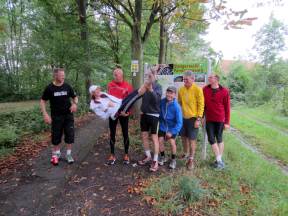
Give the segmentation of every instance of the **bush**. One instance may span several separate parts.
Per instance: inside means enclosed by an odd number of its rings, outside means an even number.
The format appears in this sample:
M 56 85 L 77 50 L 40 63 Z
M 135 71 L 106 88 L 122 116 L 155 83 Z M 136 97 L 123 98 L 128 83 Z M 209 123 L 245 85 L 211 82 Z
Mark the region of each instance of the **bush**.
M 182 176 L 179 181 L 179 194 L 181 198 L 190 203 L 192 202 L 199 201 L 204 196 L 206 191 L 205 190 L 201 188 L 199 181 L 199 180 L 186 176 Z
M 19 138 L 19 135 L 17 133 L 17 128 L 15 126 L 9 125 L 5 125 L 5 127 L 0 127 L 0 148 L 11 148 L 15 146 L 16 145 Z
M 5 125 L 11 125 L 17 128 L 17 132 L 18 131 L 20 135 L 24 133 L 37 133 L 42 131 L 48 128 L 48 126 L 44 123 L 42 115 L 38 106 L 35 106 L 33 109 L 25 111 L 19 111 L 7 113 L 0 114 L 0 127 L 2 127 Z

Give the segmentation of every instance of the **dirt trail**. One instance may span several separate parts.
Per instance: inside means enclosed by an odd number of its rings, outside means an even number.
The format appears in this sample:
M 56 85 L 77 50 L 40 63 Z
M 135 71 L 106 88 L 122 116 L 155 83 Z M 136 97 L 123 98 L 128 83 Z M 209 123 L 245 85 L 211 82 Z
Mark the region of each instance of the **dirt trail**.
M 109 151 L 108 148 L 107 139 L 99 139 L 100 135 L 107 133 L 107 122 L 102 121 L 93 117 L 80 128 L 76 129 L 76 138 L 73 153 L 76 161 L 73 165 L 69 165 L 64 161 L 60 161 L 59 166 L 54 167 L 49 163 L 50 151 L 48 148 L 42 151 L 40 157 L 30 161 L 26 168 L 9 175 L 0 177 L 0 207 L 1 205 L 0 215 L 6 216 L 25 215 L 85 215 L 153 215 L 152 210 L 147 206 L 140 202 L 140 196 L 133 196 L 127 192 L 128 185 L 132 185 L 147 173 L 146 169 L 141 169 L 131 165 L 125 166 L 119 163 L 113 167 L 108 167 L 103 164 Z M 117 150 L 118 154 L 123 151 Z M 131 153 L 134 158 L 136 157 Z

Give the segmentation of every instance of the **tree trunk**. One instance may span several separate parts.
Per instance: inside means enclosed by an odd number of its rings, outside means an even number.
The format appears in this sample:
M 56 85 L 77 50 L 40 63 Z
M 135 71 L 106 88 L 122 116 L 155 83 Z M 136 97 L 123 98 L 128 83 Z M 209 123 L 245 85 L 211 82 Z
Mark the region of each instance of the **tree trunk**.
M 82 73 L 84 74 L 85 78 L 86 99 L 86 101 L 88 104 L 90 100 L 89 89 L 89 88 L 91 84 L 91 70 L 89 58 L 90 54 L 89 56 L 88 37 L 88 33 L 86 19 L 87 18 L 86 14 L 87 4 L 87 0 L 77 0 L 79 14 L 79 18 L 81 26 L 81 30 L 80 35 L 84 50 L 84 54 L 86 58 L 85 57 L 86 62 L 84 62 L 82 69 Z
M 160 64 L 164 64 L 165 62 L 165 28 L 164 19 L 165 18 L 161 17 L 160 22 L 160 45 L 159 50 L 158 63 Z
M 160 27 L 159 44 L 160 45 L 159 50 L 158 63 L 160 64 L 164 64 L 165 62 L 165 26 L 164 9 L 163 4 L 164 6 L 163 0 L 161 0 L 160 3 Z
M 141 84 L 143 81 L 143 70 L 142 66 L 143 60 L 143 47 L 141 35 L 141 28 L 142 8 L 142 0 L 136 0 L 135 3 L 135 20 L 133 23 L 132 32 L 131 43 L 131 47 L 132 51 L 131 54 L 132 60 L 138 60 L 139 70 L 137 74 L 136 72 L 136 76 L 133 76 L 132 81 L 134 89 L 135 88 L 139 88 Z
M 168 62 L 167 55 L 168 57 L 168 51 L 169 41 L 169 37 L 167 31 L 165 34 L 165 58 L 164 62 L 167 63 L 167 62 L 170 63 L 172 62 Z

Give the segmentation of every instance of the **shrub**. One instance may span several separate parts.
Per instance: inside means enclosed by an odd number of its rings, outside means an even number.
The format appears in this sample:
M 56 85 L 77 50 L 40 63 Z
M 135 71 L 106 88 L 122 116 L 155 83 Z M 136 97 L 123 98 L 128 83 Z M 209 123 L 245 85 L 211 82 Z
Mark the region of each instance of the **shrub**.
M 15 146 L 16 145 L 19 138 L 19 135 L 17 133 L 17 128 L 15 126 L 9 125 L 5 125 L 4 127 L 0 127 L 0 148 L 11 148 Z
M 199 180 L 186 176 L 182 176 L 179 181 L 179 194 L 181 198 L 190 203 L 192 202 L 199 201 L 204 196 L 206 191 L 205 190 L 201 188 L 199 181 Z

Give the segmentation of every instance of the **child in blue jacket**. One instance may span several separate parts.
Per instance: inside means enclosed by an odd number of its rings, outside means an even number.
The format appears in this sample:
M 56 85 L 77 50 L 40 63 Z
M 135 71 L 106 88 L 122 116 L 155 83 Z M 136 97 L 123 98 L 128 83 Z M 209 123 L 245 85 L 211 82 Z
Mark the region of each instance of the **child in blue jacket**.
M 172 159 L 169 166 L 172 170 L 176 168 L 176 141 L 175 139 L 182 127 L 183 122 L 183 118 L 181 108 L 176 99 L 176 88 L 173 86 L 171 86 L 167 88 L 166 92 L 166 96 L 165 98 L 161 100 L 160 107 L 160 115 L 159 119 L 160 123 L 158 135 L 159 139 L 159 143 L 160 153 L 161 155 L 159 161 L 159 165 L 164 165 L 165 161 L 166 162 L 164 150 L 164 141 L 169 141 L 171 145 L 171 159 Z

